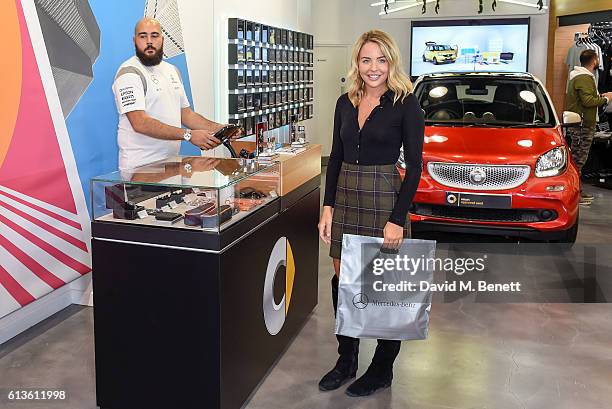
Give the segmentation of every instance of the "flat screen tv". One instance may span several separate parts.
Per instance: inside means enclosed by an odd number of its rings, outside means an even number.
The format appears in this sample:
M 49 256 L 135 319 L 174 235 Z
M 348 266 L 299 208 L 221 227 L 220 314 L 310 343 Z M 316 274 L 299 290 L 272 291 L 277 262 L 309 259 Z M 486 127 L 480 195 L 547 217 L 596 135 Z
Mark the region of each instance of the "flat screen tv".
M 423 74 L 441 72 L 481 72 L 485 71 L 516 72 L 526 72 L 528 68 L 529 30 L 529 17 L 518 19 L 484 19 L 433 21 L 413 21 L 411 27 L 411 54 L 410 75 L 415 77 Z

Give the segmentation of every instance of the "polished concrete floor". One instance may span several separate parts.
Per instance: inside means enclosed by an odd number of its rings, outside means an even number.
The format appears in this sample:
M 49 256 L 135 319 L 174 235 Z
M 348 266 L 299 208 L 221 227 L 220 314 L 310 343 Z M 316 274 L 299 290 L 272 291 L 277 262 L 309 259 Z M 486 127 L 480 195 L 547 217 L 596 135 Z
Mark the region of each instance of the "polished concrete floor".
M 498 409 L 606 409 L 612 408 L 612 304 L 475 304 L 460 300 L 450 304 L 436 303 L 432 308 L 429 340 L 404 342 L 395 367 L 395 379 L 391 388 L 367 398 L 349 398 L 344 393 L 344 388 L 334 392 L 320 393 L 316 387 L 320 376 L 332 367 L 336 358 L 329 284 L 332 271 L 326 247 L 320 246 L 319 304 L 299 335 L 245 407 L 250 409 L 323 408 Z M 0 391 L 4 396 L 9 388 L 54 388 L 66 390 L 69 399 L 61 403 L 8 403 L 0 396 L 0 409 L 25 408 L 95 409 L 95 389 L 93 339 L 93 316 L 91 308 L 71 306 L 0 347 Z M 581 208 L 580 243 L 609 243 L 612 236 L 612 191 L 590 188 L 597 200 L 590 208 Z M 363 341 L 361 350 L 359 375 L 365 370 L 373 353 L 374 341 Z M 201 408 L 207 408 L 204 398 Z

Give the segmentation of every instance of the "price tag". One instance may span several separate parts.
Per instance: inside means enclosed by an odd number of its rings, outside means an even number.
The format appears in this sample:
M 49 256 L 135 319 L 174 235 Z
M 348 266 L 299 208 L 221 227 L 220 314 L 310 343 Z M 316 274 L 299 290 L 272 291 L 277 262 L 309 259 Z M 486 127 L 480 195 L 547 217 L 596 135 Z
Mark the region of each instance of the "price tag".
M 274 190 L 269 192 L 270 197 L 273 197 L 274 198 L 278 196 L 276 191 Z
M 166 212 L 170 212 L 172 209 L 168 206 L 170 205 L 165 205 L 167 206 L 164 206 L 160 209 Z
M 178 204 L 174 201 L 170 201 L 168 204 L 168 206 L 172 209 L 176 208 L 177 206 L 178 208 Z
M 146 210 L 144 209 L 140 211 L 137 214 L 137 215 L 140 219 L 144 219 L 144 218 L 148 217 L 148 214 Z
M 192 188 L 193 193 L 197 195 L 197 194 L 201 192 L 201 190 L 199 188 L 195 187 Z

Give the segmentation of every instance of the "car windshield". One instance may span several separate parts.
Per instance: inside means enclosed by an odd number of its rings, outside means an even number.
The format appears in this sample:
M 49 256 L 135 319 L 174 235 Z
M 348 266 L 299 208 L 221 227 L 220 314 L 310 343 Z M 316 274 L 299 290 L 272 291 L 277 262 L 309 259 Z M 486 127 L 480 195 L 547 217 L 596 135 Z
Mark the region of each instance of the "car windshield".
M 555 127 L 555 120 L 551 105 L 543 89 L 536 81 L 529 79 L 474 77 L 461 77 L 426 79 L 419 83 L 415 91 L 416 96 L 425 112 L 426 125 L 453 126 L 522 127 Z
M 447 45 L 436 45 L 435 47 L 434 45 L 434 50 L 437 51 L 444 51 L 451 50 L 451 47 Z

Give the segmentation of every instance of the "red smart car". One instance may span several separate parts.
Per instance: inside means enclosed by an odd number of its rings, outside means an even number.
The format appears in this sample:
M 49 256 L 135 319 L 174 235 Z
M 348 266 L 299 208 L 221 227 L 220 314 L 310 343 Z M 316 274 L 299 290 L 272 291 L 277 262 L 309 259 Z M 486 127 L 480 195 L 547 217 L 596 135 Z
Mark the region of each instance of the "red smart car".
M 413 231 L 446 231 L 519 237 L 565 243 L 575 243 L 578 227 L 579 175 L 573 163 L 559 122 L 544 86 L 530 74 L 504 73 L 447 73 L 422 76 L 415 82 L 415 94 L 424 110 L 426 123 L 423 159 L 423 172 L 411 211 Z M 398 167 L 403 165 L 401 156 Z

